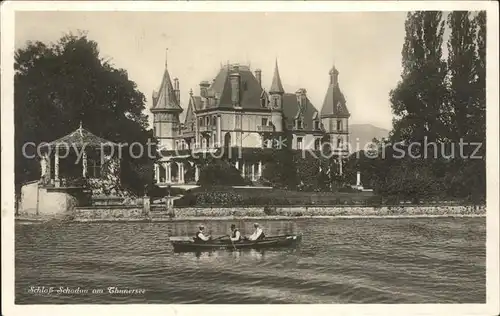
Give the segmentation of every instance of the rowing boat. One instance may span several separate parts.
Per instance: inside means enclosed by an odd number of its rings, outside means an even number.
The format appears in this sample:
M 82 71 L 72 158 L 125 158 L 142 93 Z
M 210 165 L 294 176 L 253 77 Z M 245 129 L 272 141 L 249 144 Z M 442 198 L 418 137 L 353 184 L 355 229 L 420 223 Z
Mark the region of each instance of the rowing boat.
M 233 242 L 229 240 L 211 240 L 204 242 L 191 240 L 175 241 L 171 241 L 175 252 L 187 252 L 208 250 L 221 249 L 237 250 L 238 249 L 256 249 L 284 247 L 294 246 L 300 242 L 302 237 L 301 235 L 283 235 L 281 236 L 276 236 L 266 237 L 257 241 L 243 240 L 237 242 Z

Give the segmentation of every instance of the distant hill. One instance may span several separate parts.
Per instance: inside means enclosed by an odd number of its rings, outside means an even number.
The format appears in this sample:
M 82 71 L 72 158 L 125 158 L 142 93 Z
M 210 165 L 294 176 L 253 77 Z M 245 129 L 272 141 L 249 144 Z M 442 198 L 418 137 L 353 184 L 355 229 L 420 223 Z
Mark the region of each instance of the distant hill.
M 369 124 L 353 124 L 349 126 L 349 131 L 350 133 L 349 138 L 351 147 L 353 152 L 357 151 L 355 146 L 359 146 L 359 150 L 363 150 L 365 145 L 370 142 L 372 142 L 372 139 L 375 138 L 379 139 L 388 137 L 389 133 L 389 130 L 377 127 L 373 125 Z

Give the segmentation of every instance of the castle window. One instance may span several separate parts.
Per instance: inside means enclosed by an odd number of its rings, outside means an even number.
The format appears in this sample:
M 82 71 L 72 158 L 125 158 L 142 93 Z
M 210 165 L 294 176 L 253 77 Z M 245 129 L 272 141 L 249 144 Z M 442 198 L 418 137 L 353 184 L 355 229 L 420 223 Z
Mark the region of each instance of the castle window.
M 316 138 L 314 144 L 315 151 L 316 150 L 320 150 L 321 148 L 321 140 L 320 138 Z
M 296 119 L 295 122 L 295 128 L 298 129 L 303 129 L 303 121 L 300 119 Z
M 205 118 L 205 122 L 206 126 L 209 126 L 210 124 L 210 120 L 209 116 L 206 116 Z
M 342 138 L 338 138 L 337 141 L 337 148 L 341 148 L 342 146 Z
M 215 127 L 216 123 L 216 117 L 215 114 L 212 118 L 212 125 L 214 125 Z
M 319 130 L 320 128 L 320 124 L 319 120 L 315 120 L 314 123 L 314 128 L 315 130 Z
M 191 131 L 194 131 L 195 129 L 195 124 L 193 123 L 191 123 Z
M 276 108 L 278 107 L 278 98 L 274 97 L 276 98 L 273 98 L 273 107 Z
M 337 120 L 337 129 L 338 131 L 342 131 L 342 120 Z
M 261 121 L 261 125 L 263 126 L 267 126 L 268 124 L 268 118 L 262 118 Z
M 303 149 L 303 138 L 301 137 L 297 137 L 297 149 Z
M 153 126 L 153 133 L 154 137 L 157 137 L 157 133 L 156 126 Z
M 199 119 L 199 126 L 203 126 L 203 119 L 201 116 Z
M 241 129 L 242 127 L 242 118 L 241 114 L 236 114 L 235 119 L 235 129 Z
M 267 101 L 266 98 L 261 98 L 261 107 L 264 108 L 267 106 L 266 101 Z

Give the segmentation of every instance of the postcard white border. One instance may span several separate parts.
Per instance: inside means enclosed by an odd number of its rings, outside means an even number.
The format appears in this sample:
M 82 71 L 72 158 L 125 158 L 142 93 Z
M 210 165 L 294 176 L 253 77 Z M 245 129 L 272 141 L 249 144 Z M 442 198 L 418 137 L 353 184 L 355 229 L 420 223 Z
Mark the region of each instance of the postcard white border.
M 498 119 L 499 115 L 498 74 L 498 2 L 494 1 L 348 1 L 287 2 L 283 1 L 228 2 L 192 2 L 176 1 L 170 2 L 148 1 L 84 1 L 36 1 L 8 1 L 1 4 L 1 141 L 2 146 L 1 157 L 2 185 L 1 199 L 2 205 L 2 309 L 4 315 L 92 315 L 96 314 L 139 315 L 198 315 L 255 315 L 263 313 L 277 315 L 335 314 L 374 315 L 496 315 L 500 312 L 499 303 L 499 177 L 499 136 Z M 206 305 L 14 305 L 14 165 L 13 140 L 14 122 L 13 111 L 14 17 L 15 11 L 54 11 L 52 10 L 71 11 L 217 11 L 229 12 L 233 11 L 256 12 L 305 12 L 392 11 L 435 10 L 449 11 L 458 10 L 487 10 L 487 18 L 487 198 L 487 304 L 420 304 L 410 305 L 404 304 L 286 305 L 243 305 Z

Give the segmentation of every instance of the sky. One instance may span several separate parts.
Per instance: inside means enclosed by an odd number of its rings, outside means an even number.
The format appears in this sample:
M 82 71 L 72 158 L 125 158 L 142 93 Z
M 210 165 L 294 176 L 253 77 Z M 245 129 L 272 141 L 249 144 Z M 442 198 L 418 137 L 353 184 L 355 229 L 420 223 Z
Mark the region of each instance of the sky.
M 347 105 L 351 115 L 350 124 L 372 124 L 378 127 L 390 129 L 392 118 L 388 92 L 396 86 L 401 74 L 401 52 L 405 34 L 404 30 L 405 12 L 331 12 L 307 13 L 293 12 L 220 12 L 80 12 L 48 11 L 43 12 L 17 12 L 15 19 L 15 46 L 20 49 L 29 41 L 55 42 L 67 32 L 86 31 L 88 37 L 98 43 L 101 56 L 111 60 L 115 67 L 127 69 L 130 80 L 134 81 L 147 98 L 147 109 L 151 106 L 152 91 L 159 87 L 167 57 L 170 76 L 179 78 L 181 94 L 181 105 L 186 109 L 190 90 L 199 95 L 199 82 L 205 80 L 212 81 L 222 65 L 228 62 L 250 65 L 253 71 L 258 68 L 262 69 L 263 88 L 268 89 L 271 83 L 276 58 L 285 92 L 293 93 L 300 88 L 305 88 L 312 103 L 320 111 L 329 83 L 329 71 L 334 64 L 339 71 L 339 84 L 347 100 Z

